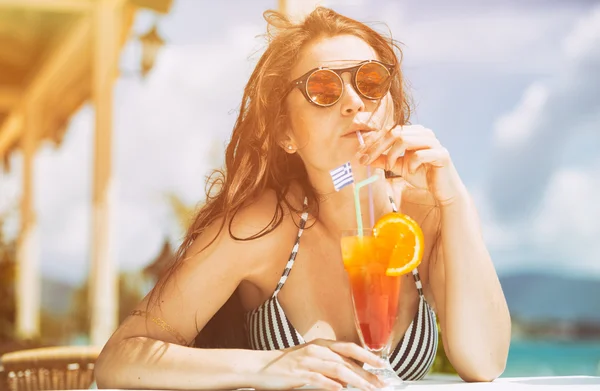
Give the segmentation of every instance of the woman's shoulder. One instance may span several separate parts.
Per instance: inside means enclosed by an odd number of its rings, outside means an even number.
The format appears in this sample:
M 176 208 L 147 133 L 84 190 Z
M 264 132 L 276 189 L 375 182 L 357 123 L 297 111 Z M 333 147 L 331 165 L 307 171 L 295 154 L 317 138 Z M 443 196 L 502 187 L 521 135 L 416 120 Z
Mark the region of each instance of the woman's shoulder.
M 298 218 L 277 195 L 275 191 L 266 190 L 252 201 L 247 203 L 229 217 L 222 217 L 211 223 L 193 243 L 188 250 L 190 256 L 189 260 L 200 265 L 207 260 L 212 264 L 213 262 L 241 274 L 242 280 L 250 274 L 259 273 L 277 265 L 268 261 L 287 257 L 298 231 Z
M 303 204 L 297 205 L 287 197 L 287 203 L 274 191 L 268 188 L 259 197 L 240 208 L 230 222 L 228 234 L 236 244 L 242 250 L 241 254 L 252 257 L 252 274 L 258 275 L 281 269 L 281 261 L 288 259 L 298 233 L 300 221 L 300 215 L 299 211 Z
M 291 234 L 293 236 L 298 229 L 299 219 L 300 219 L 298 211 L 302 209 L 302 203 L 295 202 L 290 196 L 286 195 L 284 199 L 271 189 L 266 189 L 257 197 L 240 208 L 230 220 L 230 233 L 235 240 L 264 239 L 265 241 L 278 240 Z

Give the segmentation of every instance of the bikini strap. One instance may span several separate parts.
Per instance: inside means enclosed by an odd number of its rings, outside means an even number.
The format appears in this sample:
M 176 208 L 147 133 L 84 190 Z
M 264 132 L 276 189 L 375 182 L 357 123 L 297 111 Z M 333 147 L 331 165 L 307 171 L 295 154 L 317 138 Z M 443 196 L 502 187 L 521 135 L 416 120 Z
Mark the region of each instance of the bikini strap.
M 300 240 L 304 230 L 308 217 L 308 200 L 305 196 L 303 206 L 304 204 L 303 210 L 304 210 L 301 216 L 297 238 L 286 266 L 272 297 L 276 297 L 279 292 L 283 287 L 289 275 L 294 264 L 295 259 L 298 252 Z

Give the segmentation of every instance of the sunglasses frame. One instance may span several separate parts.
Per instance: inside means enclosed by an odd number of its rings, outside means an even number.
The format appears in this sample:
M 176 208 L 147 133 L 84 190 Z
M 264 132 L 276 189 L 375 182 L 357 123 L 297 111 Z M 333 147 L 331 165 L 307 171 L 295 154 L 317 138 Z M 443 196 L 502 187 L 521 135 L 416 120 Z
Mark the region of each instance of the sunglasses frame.
M 292 86 L 290 92 L 297 87 L 308 102 L 319 107 L 329 107 L 335 105 L 340 100 L 344 93 L 344 82 L 341 76 L 345 73 L 350 72 L 352 85 L 356 92 L 362 97 L 369 100 L 377 100 L 382 98 L 374 98 L 367 96 L 361 92 L 357 86 L 357 82 L 356 78 L 359 70 L 365 65 L 372 63 L 376 63 L 384 67 L 388 72 L 391 78 L 392 73 L 395 68 L 395 65 L 389 64 L 376 60 L 365 60 L 354 66 L 342 68 L 336 68 L 320 67 L 312 69 L 291 82 Z M 328 71 L 334 73 L 338 78 L 340 80 L 342 89 L 339 97 L 332 104 L 320 104 L 312 100 L 307 90 L 308 86 L 307 80 L 317 71 Z

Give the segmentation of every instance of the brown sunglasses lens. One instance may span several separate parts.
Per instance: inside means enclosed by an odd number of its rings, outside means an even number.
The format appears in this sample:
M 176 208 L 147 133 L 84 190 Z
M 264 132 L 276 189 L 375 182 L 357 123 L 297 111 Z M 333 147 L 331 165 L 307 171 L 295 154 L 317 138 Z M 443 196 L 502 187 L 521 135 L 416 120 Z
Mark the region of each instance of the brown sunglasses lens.
M 342 82 L 339 77 L 335 72 L 328 70 L 317 70 L 307 79 L 306 90 L 311 100 L 318 105 L 327 106 L 334 104 L 338 101 L 342 94 Z
M 378 63 L 368 63 L 362 66 L 358 71 L 356 75 L 356 86 L 360 93 L 370 99 L 380 99 L 384 97 L 389 90 L 391 79 L 391 75 L 386 67 Z

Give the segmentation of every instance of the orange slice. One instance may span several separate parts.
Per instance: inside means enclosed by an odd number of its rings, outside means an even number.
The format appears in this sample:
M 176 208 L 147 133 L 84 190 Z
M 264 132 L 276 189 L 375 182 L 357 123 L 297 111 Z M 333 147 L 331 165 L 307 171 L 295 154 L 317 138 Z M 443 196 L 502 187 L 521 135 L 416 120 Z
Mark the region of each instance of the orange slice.
M 421 263 L 424 247 L 424 238 L 422 230 L 416 222 L 408 216 L 400 213 L 388 213 L 380 218 L 376 223 L 374 229 L 374 235 L 380 239 L 381 251 L 384 253 L 380 254 L 390 260 L 386 271 L 386 275 L 391 276 L 399 276 L 409 273 Z

